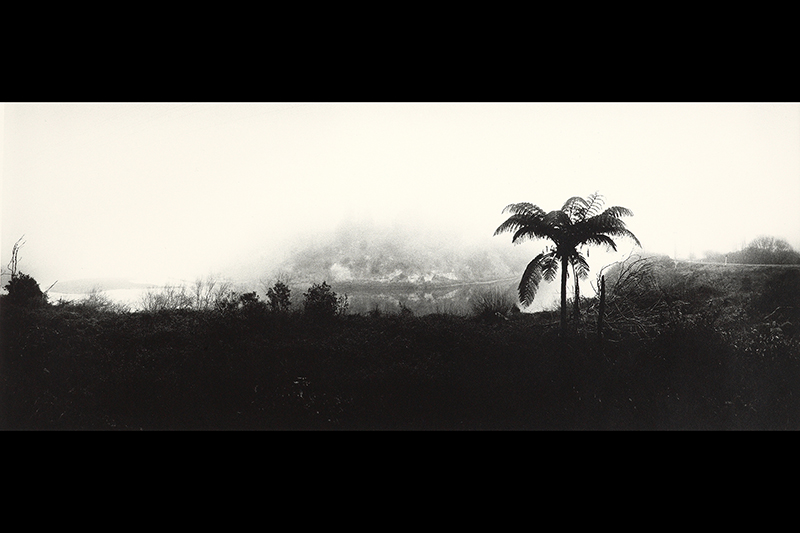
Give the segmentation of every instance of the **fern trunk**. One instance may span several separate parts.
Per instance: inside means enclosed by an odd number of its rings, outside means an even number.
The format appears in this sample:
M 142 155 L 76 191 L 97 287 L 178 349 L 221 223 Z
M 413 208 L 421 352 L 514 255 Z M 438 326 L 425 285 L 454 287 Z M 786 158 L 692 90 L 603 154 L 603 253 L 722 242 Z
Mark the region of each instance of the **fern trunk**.
M 601 276 L 600 285 L 600 298 L 598 316 L 597 331 L 598 341 L 602 351 L 603 331 L 603 325 L 605 309 L 605 296 L 606 298 L 605 280 L 604 276 Z
M 561 322 L 560 327 L 562 336 L 566 334 L 567 320 L 567 278 L 568 258 L 566 254 L 562 257 L 561 274 Z
M 575 286 L 574 304 L 573 307 L 573 312 L 575 327 L 577 327 L 579 322 L 580 316 L 580 302 L 579 279 L 577 271 L 574 267 L 573 269 Z

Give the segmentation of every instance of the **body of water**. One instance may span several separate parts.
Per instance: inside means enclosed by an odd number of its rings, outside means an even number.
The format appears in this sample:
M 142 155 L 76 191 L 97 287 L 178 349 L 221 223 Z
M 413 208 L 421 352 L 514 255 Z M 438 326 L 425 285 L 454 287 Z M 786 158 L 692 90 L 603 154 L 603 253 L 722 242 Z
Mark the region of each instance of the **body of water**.
M 398 313 L 405 308 L 418 315 L 433 313 L 444 313 L 467 314 L 471 312 L 473 302 L 483 294 L 493 291 L 508 293 L 511 298 L 515 297 L 518 280 L 514 278 L 484 282 L 441 284 L 431 284 L 356 282 L 330 283 L 333 291 L 340 295 L 347 295 L 348 312 L 352 314 L 365 314 L 376 311 L 387 314 Z M 162 291 L 163 287 L 146 287 L 102 289 L 102 285 L 94 285 L 92 289 L 81 291 L 77 290 L 63 291 L 50 290 L 48 294 L 50 303 L 56 303 L 60 300 L 76 302 L 90 298 L 93 292 L 116 303 L 125 305 L 132 311 L 140 310 L 145 293 Z M 525 312 L 535 312 L 550 308 L 558 303 L 559 297 L 558 283 L 542 283 L 532 306 Z M 297 309 L 302 308 L 303 296 L 309 285 L 292 285 L 292 308 Z M 261 300 L 266 300 L 263 288 L 254 284 L 232 285 L 238 293 L 256 291 Z M 184 287 L 188 295 L 192 293 L 191 284 Z

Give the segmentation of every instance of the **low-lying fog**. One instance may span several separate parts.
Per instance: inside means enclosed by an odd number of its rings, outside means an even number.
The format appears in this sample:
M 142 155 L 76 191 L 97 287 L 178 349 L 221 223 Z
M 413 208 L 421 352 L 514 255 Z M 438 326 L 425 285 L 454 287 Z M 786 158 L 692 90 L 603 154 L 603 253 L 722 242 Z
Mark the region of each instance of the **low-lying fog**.
M 376 306 L 388 312 L 399 308 L 400 303 L 418 312 L 466 310 L 470 296 L 484 290 L 496 289 L 507 290 L 513 295 L 525 266 L 547 243 L 536 241 L 513 245 L 508 234 L 492 237 L 494 227 L 489 229 L 485 238 L 466 238 L 458 233 L 398 223 L 381 224 L 368 220 L 349 219 L 330 231 L 295 239 L 278 261 L 269 262 L 255 253 L 255 258 L 238 264 L 234 272 L 225 272 L 189 279 L 174 278 L 150 279 L 94 278 L 59 282 L 48 292 L 51 301 L 84 299 L 93 291 L 100 292 L 115 302 L 125 303 L 134 309 L 139 308 L 144 292 L 160 290 L 163 286 L 182 286 L 190 293 L 195 282 L 201 279 L 225 283 L 238 292 L 256 291 L 260 298 L 265 299 L 266 289 L 279 279 L 288 282 L 296 299 L 313 283 L 327 282 L 336 291 L 349 294 L 351 312 L 357 312 Z M 527 311 L 536 311 L 550 307 L 558 300 L 559 284 L 543 282 L 535 302 Z M 590 251 L 589 259 L 596 271 L 620 257 L 622 252 L 614 254 L 599 249 Z M 583 294 L 592 295 L 592 278 L 582 283 Z

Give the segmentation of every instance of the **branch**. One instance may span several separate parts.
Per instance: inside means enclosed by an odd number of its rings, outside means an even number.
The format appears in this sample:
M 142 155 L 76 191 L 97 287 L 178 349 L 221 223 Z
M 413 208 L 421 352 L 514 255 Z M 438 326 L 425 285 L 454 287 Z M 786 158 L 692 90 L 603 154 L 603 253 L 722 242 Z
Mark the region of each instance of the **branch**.
M 18 260 L 18 254 L 19 250 L 26 242 L 20 242 L 24 239 L 24 235 L 17 240 L 12 249 L 12 255 L 11 259 L 9 263 L 9 268 L 11 271 L 11 277 L 15 278 L 17 274 Z
M 779 306 L 772 312 L 763 319 L 765 321 L 767 320 L 777 313 L 778 311 L 785 310 L 793 309 L 793 307 L 789 306 Z

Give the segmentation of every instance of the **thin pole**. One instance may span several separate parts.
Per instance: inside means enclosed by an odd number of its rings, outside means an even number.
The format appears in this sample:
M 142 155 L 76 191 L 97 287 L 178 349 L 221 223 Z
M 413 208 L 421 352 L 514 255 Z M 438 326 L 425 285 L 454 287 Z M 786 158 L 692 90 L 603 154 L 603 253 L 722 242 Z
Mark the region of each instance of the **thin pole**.
M 600 347 L 602 354 L 603 344 L 603 324 L 605 308 L 605 280 L 603 274 L 600 281 L 600 299 L 598 317 L 597 331 L 598 339 L 598 343 Z

